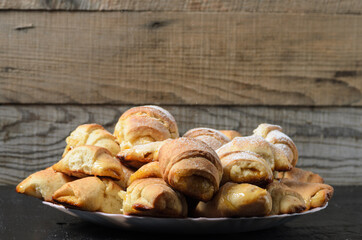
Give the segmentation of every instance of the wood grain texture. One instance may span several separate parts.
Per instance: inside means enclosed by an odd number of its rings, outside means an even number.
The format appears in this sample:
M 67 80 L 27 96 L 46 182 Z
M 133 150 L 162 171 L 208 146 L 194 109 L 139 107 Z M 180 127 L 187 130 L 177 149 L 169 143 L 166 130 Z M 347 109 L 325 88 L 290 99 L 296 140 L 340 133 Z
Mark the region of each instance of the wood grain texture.
M 273 13 L 166 12 L 69 12 L 3 11 L 0 15 L 0 104 L 22 103 L 79 104 L 142 104 L 146 103 L 182 105 L 187 104 L 230 105 L 281 105 L 304 106 L 362 106 L 362 16 L 358 15 Z
M 0 3 L 0 9 L 11 10 L 59 10 L 104 11 L 181 11 L 224 12 L 244 12 L 281 13 L 314 13 L 337 14 L 362 14 L 362 5 L 361 1 L 355 0 L 329 0 L 325 1 L 305 0 L 274 0 L 270 1 L 240 0 L 152 0 L 154 1 L 146 0 L 69 0 L 2 0 Z
M 261 107 L 216 107 L 202 106 L 196 107 L 174 106 L 165 107 L 175 116 L 181 133 L 195 127 L 209 127 L 219 129 L 234 129 L 239 131 L 244 135 L 250 135 L 259 123 L 267 122 L 281 125 L 286 133 L 292 137 L 298 148 L 300 155 L 298 166 L 317 172 L 325 178 L 326 182 L 335 185 L 348 185 L 352 184 L 361 185 L 362 181 L 362 108 L 283 108 Z M 65 146 L 65 137 L 80 124 L 96 122 L 103 125 L 111 132 L 119 117 L 129 106 L 116 107 L 112 106 L 53 106 L 49 105 L 39 106 L 12 106 L 0 106 L 0 184 L 16 184 L 31 173 L 51 165 L 59 160 Z

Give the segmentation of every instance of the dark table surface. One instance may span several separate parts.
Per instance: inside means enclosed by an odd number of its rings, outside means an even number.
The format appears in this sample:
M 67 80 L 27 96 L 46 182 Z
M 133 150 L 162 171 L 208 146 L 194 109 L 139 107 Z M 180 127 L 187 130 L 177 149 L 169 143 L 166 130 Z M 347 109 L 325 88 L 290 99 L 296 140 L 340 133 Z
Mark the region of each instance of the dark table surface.
M 165 239 L 173 239 L 177 236 L 170 234 L 154 234 L 125 231 L 126 230 L 110 228 L 86 222 L 47 206 L 43 205 L 40 200 L 20 194 L 15 192 L 15 187 L 9 186 L 0 186 L 0 240 L 17 239 L 109 239 L 156 239 L 160 240 Z M 241 239 L 325 239 L 362 239 L 362 186 L 354 186 L 342 187 L 335 187 L 335 193 L 327 208 L 319 212 L 298 218 L 281 226 L 261 231 L 226 235 L 197 235 L 182 236 L 189 239 L 212 239 L 216 238 Z

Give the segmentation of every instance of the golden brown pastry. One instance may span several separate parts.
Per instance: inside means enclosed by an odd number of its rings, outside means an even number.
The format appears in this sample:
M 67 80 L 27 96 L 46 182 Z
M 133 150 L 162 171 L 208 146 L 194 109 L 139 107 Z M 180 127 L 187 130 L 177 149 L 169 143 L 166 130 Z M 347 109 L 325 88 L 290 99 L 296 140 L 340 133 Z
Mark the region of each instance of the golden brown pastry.
M 85 124 L 77 127 L 70 135 L 66 140 L 67 145 L 63 153 L 63 157 L 72 149 L 78 146 L 85 145 L 92 145 L 105 148 L 109 150 L 112 154 L 114 156 L 120 151 L 120 147 L 116 140 L 114 136 L 106 130 L 100 125 L 96 124 Z
M 112 213 L 117 214 L 122 213 L 122 207 L 123 199 L 119 197 L 118 193 L 122 190 L 115 182 L 109 179 L 105 178 L 101 179 L 97 177 L 88 177 L 80 179 L 68 183 L 64 185 L 54 193 L 53 200 L 60 203 L 68 205 L 73 206 L 82 210 L 91 211 L 98 211 L 108 213 Z
M 258 126 L 254 131 L 254 134 L 262 137 L 273 145 L 273 150 L 275 158 L 275 170 L 280 171 L 287 171 L 293 168 L 296 164 L 298 160 L 298 151 L 292 139 L 282 132 L 282 128 L 280 126 L 263 123 Z
M 272 200 L 270 194 L 266 190 L 251 184 L 240 184 L 228 182 L 220 188 L 219 192 L 215 196 L 211 201 L 205 203 L 201 201 L 198 205 L 196 209 L 195 215 L 201 217 L 208 217 L 212 218 L 219 217 L 240 217 L 263 216 L 268 215 L 272 208 Z
M 128 186 L 134 181 L 138 179 L 151 178 L 163 178 L 163 177 L 160 170 L 159 162 L 151 162 L 145 165 L 140 168 L 130 176 L 128 183 Z
M 310 171 L 304 170 L 303 169 L 294 167 L 294 168 L 289 171 L 285 172 L 275 172 L 274 175 L 276 179 L 283 179 L 283 178 L 297 181 L 301 182 L 318 183 L 324 183 L 324 182 L 323 178 L 319 175 Z
M 238 132 L 234 130 L 219 130 L 219 132 L 223 133 L 225 135 L 231 140 L 232 140 L 236 137 L 242 137 L 242 135 Z
M 121 180 L 124 174 L 121 163 L 115 158 L 111 154 L 107 149 L 101 147 L 85 145 L 77 147 L 70 151 L 57 163 L 53 165 L 53 169 L 71 176 L 81 177 L 85 177 L 89 175 L 111 177 L 118 180 Z
M 48 201 L 52 201 L 52 196 L 55 191 L 65 184 L 74 180 L 75 179 L 60 172 L 55 172 L 51 167 L 37 172 L 32 174 L 16 186 L 16 192 L 21 193 L 31 196 Z
M 174 118 L 169 112 L 162 108 L 157 106 L 138 106 L 130 109 L 123 113 L 116 125 L 115 128 L 114 134 L 121 145 L 121 150 L 127 149 L 135 145 L 140 145 L 148 143 L 158 141 L 162 141 L 171 138 L 173 139 L 179 137 L 178 129 L 176 122 Z
M 246 151 L 235 151 L 233 152 L 229 152 L 219 156 L 223 167 L 223 176 L 222 181 L 223 183 L 231 181 L 237 183 L 249 183 L 254 184 L 260 186 L 265 186 L 273 180 L 273 174 L 269 165 L 261 156 L 255 153 Z
M 144 165 L 150 162 L 158 161 L 158 156 L 159 150 L 164 143 L 170 140 L 163 140 L 165 141 L 161 141 L 153 142 L 145 144 L 132 146 L 130 148 L 122 150 L 122 151 L 117 154 L 117 158 L 124 164 L 131 167 L 135 168 L 139 168 Z
M 120 196 L 124 199 L 123 204 L 123 213 L 127 215 L 135 215 L 159 217 L 187 217 L 187 205 L 185 200 L 183 196 L 179 193 L 168 186 L 162 178 L 146 178 L 144 179 L 138 179 L 132 182 L 132 184 L 127 188 L 127 192 L 120 192 Z
M 202 141 L 207 144 L 213 149 L 215 150 L 222 146 L 230 141 L 230 139 L 225 135 L 219 131 L 214 129 L 208 128 L 195 128 L 186 132 L 182 137 L 195 138 Z
M 272 183 L 271 183 L 267 186 L 267 190 L 270 194 L 272 198 L 272 210 L 270 213 L 270 215 L 286 214 L 297 213 L 304 211 L 306 207 L 303 197 L 301 195 L 284 184 L 276 181 Z
M 115 180 L 115 181 L 122 189 L 126 189 L 128 185 L 129 180 L 132 174 L 134 174 L 135 171 L 121 164 L 122 166 L 122 170 L 123 174 L 121 174 L 121 176 L 120 180 Z
M 160 169 L 164 179 L 170 186 L 184 194 L 198 200 L 208 201 L 213 197 L 214 193 L 218 191 L 220 182 L 222 177 L 222 165 L 215 151 L 205 143 L 197 139 L 181 137 L 177 139 L 166 142 L 161 148 L 159 152 L 159 157 Z
M 280 182 L 286 185 L 293 190 L 299 193 L 304 199 L 306 206 L 306 210 L 310 210 L 309 209 L 323 206 L 330 200 L 333 195 L 334 189 L 330 185 L 318 183 L 307 183 L 299 182 L 287 179 L 282 179 Z
M 261 137 L 254 135 L 253 136 L 243 137 L 235 137 L 233 140 L 226 144 L 221 147 L 217 150 L 219 157 L 227 153 L 235 151 L 248 151 L 253 152 L 261 156 L 269 165 L 272 171 L 273 169 L 274 171 L 274 158 L 273 151 L 271 145 L 271 144 Z

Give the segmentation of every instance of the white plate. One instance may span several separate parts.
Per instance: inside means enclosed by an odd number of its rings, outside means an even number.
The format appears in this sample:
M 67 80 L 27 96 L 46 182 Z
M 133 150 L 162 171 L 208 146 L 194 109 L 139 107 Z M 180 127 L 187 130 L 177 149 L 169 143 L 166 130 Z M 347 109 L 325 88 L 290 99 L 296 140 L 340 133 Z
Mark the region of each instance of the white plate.
M 103 225 L 141 232 L 161 232 L 184 233 L 200 234 L 245 232 L 265 229 L 277 226 L 301 216 L 317 212 L 328 207 L 328 202 L 325 206 L 300 213 L 277 215 L 262 217 L 256 217 L 224 218 L 161 218 L 147 217 L 131 216 L 120 214 L 110 214 L 99 212 L 92 212 L 73 209 L 64 207 L 64 206 L 47 202 L 43 202 L 44 204 L 57 209 L 73 216 L 77 216 L 84 220 Z

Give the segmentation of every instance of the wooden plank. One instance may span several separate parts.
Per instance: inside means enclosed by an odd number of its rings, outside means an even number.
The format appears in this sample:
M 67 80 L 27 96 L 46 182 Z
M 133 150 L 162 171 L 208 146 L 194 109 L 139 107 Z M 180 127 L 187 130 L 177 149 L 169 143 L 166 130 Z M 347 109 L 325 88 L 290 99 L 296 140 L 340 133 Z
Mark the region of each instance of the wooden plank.
M 182 133 L 194 127 L 209 127 L 219 129 L 234 129 L 239 131 L 244 135 L 249 135 L 259 123 L 267 122 L 281 125 L 286 133 L 292 137 L 298 148 L 300 155 L 298 166 L 314 171 L 322 175 L 328 183 L 335 185 L 348 185 L 352 184 L 361 185 L 362 181 L 362 147 L 362 108 L 287 108 L 265 107 L 239 107 L 181 106 L 167 106 L 166 108 L 174 115 L 178 123 L 179 128 Z M 55 106 L 47 105 L 41 106 L 37 105 L 31 106 L 0 106 L 0 184 L 15 184 L 31 173 L 51 165 L 59 160 L 65 146 L 65 139 L 71 131 L 81 124 L 94 122 L 104 125 L 111 133 L 119 117 L 129 106 L 118 107 L 114 106 L 71 106 L 63 105 Z
M 69 0 L 65 1 L 59 0 L 2 0 L 0 3 L 0 9 L 11 10 L 66 10 L 89 11 L 179 11 L 183 11 L 192 12 L 196 11 L 211 12 L 244 12 L 281 13 L 314 13 L 337 14 L 362 14 L 362 5 L 361 1 L 355 0 L 329 0 L 325 1 L 305 0 L 301 1 L 283 0 L 264 1 L 246 0 L 156 0 L 151 1 L 147 0 Z
M 280 14 L 199 13 L 104 12 L 100 13 L 72 12 L 1 12 L 0 17 L 0 103 L 37 103 L 124 104 L 142 104 L 146 103 L 165 104 L 256 105 L 362 106 L 362 16 Z

